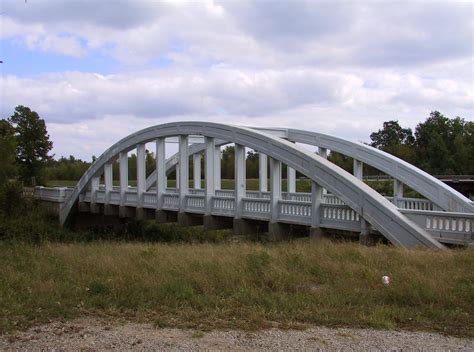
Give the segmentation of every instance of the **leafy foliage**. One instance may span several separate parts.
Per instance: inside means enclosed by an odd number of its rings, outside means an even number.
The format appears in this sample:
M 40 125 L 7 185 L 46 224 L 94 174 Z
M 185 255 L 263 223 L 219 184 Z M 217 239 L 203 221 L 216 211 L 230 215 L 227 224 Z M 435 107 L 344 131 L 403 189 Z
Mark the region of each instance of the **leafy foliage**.
M 470 122 L 458 117 L 450 119 L 435 110 L 425 121 L 416 126 L 414 137 L 411 130 L 403 128 L 395 121 L 384 122 L 382 130 L 371 134 L 372 146 L 385 151 L 415 165 L 432 174 L 474 174 L 474 122 Z
M 10 179 L 16 175 L 17 171 L 17 167 L 15 162 L 16 144 L 16 140 L 14 135 L 15 131 L 12 125 L 6 120 L 2 119 L 0 123 L 0 186 Z
M 41 182 L 41 171 L 46 161 L 50 159 L 49 153 L 53 145 L 49 138 L 46 127 L 45 121 L 34 111 L 27 107 L 21 105 L 16 107 L 14 112 L 8 121 L 14 127 L 16 142 L 16 158 L 20 171 L 20 176 L 23 182 L 27 184 L 31 183 L 33 177 L 37 177 Z

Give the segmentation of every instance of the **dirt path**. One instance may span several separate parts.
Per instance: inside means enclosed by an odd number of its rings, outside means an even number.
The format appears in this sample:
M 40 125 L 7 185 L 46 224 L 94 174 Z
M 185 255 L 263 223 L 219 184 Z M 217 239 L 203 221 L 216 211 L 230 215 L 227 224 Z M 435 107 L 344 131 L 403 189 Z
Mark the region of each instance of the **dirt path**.
M 193 330 L 165 329 L 155 328 L 149 324 L 128 323 L 121 325 L 109 325 L 109 323 L 93 319 L 81 319 L 70 322 L 56 322 L 30 329 L 24 332 L 0 337 L 0 350 L 19 350 L 38 351 L 43 350 L 66 351 L 92 351 L 115 350 L 123 351 L 134 350 L 138 351 L 161 350 L 276 350 L 413 350 L 431 350 L 474 351 L 474 340 L 442 336 L 437 334 L 414 332 L 394 332 L 365 329 L 333 329 L 317 327 L 305 330 L 285 330 L 273 329 L 252 333 L 235 330 L 204 332 Z

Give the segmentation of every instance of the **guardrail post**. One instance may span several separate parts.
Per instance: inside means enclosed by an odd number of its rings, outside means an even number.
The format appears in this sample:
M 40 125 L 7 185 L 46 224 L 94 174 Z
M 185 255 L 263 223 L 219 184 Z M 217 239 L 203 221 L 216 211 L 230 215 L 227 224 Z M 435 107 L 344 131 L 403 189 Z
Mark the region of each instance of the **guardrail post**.
M 267 184 L 268 180 L 267 163 L 267 155 L 260 152 L 259 155 L 259 191 L 262 192 L 267 192 L 268 189 Z
M 194 154 L 193 155 L 193 185 L 194 189 L 201 189 L 201 155 L 200 153 L 196 153 Z

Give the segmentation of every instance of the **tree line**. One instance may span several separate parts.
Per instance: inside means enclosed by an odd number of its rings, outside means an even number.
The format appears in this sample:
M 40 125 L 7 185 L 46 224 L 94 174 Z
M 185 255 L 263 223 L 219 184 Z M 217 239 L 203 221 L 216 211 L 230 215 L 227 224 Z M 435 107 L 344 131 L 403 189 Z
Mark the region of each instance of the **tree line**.
M 400 158 L 432 174 L 474 174 L 474 122 L 457 117 L 451 119 L 434 110 L 425 121 L 418 124 L 414 132 L 409 128 L 404 128 L 395 120 L 384 122 L 382 128 L 370 134 L 370 145 Z M 45 122 L 36 112 L 25 106 L 17 106 L 10 118 L 0 120 L 0 186 L 9 180 L 20 180 L 24 185 L 45 184 L 50 180 L 78 180 L 92 163 L 71 156 L 56 159 L 50 154 L 53 144 L 49 137 Z M 234 179 L 234 147 L 230 145 L 222 149 L 221 169 L 223 179 Z M 246 157 L 246 166 L 247 178 L 258 178 L 259 168 L 259 158 L 257 152 L 249 150 Z M 328 159 L 351 173 L 353 166 L 353 159 L 335 152 L 331 152 Z M 132 153 L 129 157 L 129 180 L 136 180 L 137 156 Z M 147 177 L 155 168 L 155 155 L 147 149 L 146 154 Z M 380 174 L 378 170 L 365 165 L 364 174 L 369 175 Z M 119 166 L 116 161 L 113 166 L 114 179 L 119 180 Z M 204 178 L 204 158 L 201 158 L 202 165 L 201 172 Z M 190 175 L 192 175 L 192 162 L 190 157 Z M 283 175 L 286 176 L 286 166 L 283 166 Z M 170 178 L 175 176 L 174 171 Z

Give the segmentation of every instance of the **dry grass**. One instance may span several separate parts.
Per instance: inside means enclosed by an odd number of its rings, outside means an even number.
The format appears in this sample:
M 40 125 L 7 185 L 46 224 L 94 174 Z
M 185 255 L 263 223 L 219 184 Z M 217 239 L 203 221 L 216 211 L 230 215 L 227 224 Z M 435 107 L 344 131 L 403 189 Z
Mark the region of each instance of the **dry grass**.
M 387 246 L 363 247 L 353 243 L 313 242 L 303 240 L 273 245 L 250 243 L 193 244 L 92 243 L 88 244 L 50 244 L 39 246 L 0 243 L 0 331 L 7 331 L 55 319 L 67 319 L 85 315 L 96 315 L 143 321 L 152 321 L 158 326 L 191 327 L 203 330 L 214 328 L 235 328 L 254 329 L 277 325 L 284 327 L 301 327 L 307 324 L 338 326 L 425 330 L 474 337 L 474 252 L 461 250 L 438 252 L 419 250 L 404 250 Z M 392 284 L 386 288 L 381 281 L 383 274 L 392 277 Z

